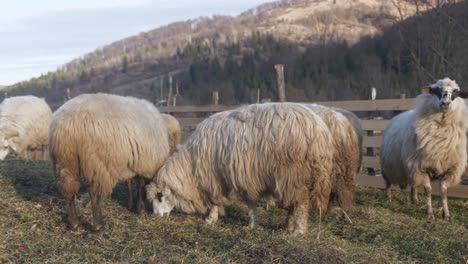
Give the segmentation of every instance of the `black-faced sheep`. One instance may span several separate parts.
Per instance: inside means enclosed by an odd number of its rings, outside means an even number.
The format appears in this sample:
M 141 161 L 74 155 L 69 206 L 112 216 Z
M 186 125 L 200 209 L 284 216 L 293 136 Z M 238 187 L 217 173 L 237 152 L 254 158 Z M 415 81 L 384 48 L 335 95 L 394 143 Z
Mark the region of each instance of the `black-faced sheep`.
M 328 202 L 331 189 L 330 176 L 334 151 L 331 135 L 326 125 L 319 116 L 305 106 L 298 104 L 284 103 L 274 104 L 251 105 L 234 110 L 214 114 L 199 124 L 194 132 L 180 150 L 170 157 L 154 179 L 155 182 L 147 186 L 147 198 L 153 202 L 154 212 L 162 216 L 167 215 L 176 207 L 187 213 L 199 213 L 217 217 L 218 209 L 230 203 L 234 195 L 248 202 L 251 227 L 256 226 L 256 203 L 258 199 L 272 195 L 283 207 L 289 208 L 287 229 L 295 234 L 306 232 L 309 207 L 325 212 L 328 207 Z
M 180 125 L 176 118 L 168 114 L 161 114 L 167 129 L 170 150 L 170 154 L 173 154 L 177 149 L 177 147 L 180 142 L 181 134 L 181 130 Z M 141 213 L 144 209 L 143 194 L 143 186 L 145 182 L 144 178 L 137 176 L 135 177 L 137 188 L 137 193 L 138 199 L 136 211 L 137 213 Z M 132 179 L 127 179 L 128 199 L 128 209 L 131 210 L 134 205 L 133 200 L 133 196 Z
M 467 162 L 465 123 L 464 119 L 465 109 L 464 101 L 459 97 L 460 89 L 455 81 L 445 78 L 430 86 L 417 98 L 416 109 L 405 112 L 393 118 L 385 130 L 380 151 L 380 156 L 382 168 L 382 175 L 386 182 L 388 197 L 391 199 L 390 186 L 395 183 L 402 188 L 411 187 L 411 197 L 413 202 L 417 202 L 417 188 L 422 185 L 425 190 L 427 198 L 427 218 L 430 222 L 434 220 L 431 199 L 432 190 L 431 181 L 439 180 L 440 184 L 444 217 L 451 220 L 447 200 L 447 188 L 459 183 Z
M 320 116 L 327 126 L 332 136 L 334 145 L 335 152 L 331 177 L 332 187 L 333 185 L 331 198 L 336 198 L 340 206 L 343 210 L 348 211 L 352 209 L 354 202 L 354 194 L 357 174 L 360 166 L 362 144 L 362 130 L 359 122 L 354 119 L 355 115 L 345 110 L 334 109 L 319 105 L 313 104 L 307 104 L 307 106 Z M 346 112 L 347 116 L 339 112 Z
M 53 114 L 49 132 L 50 142 L 49 148 L 59 189 L 65 197 L 68 220 L 71 228 L 75 229 L 79 223 L 77 210 L 74 202 L 74 198 L 80 188 L 80 176 L 84 178 L 89 185 L 89 190 L 96 230 L 100 229 L 103 223 L 100 205 L 101 198 L 109 194 L 118 181 L 130 179 L 136 175 L 151 179 L 163 164 L 169 153 L 169 148 L 167 132 L 163 119 L 156 108 L 147 101 L 134 98 L 103 94 L 85 94 L 71 99 L 62 106 Z
M 45 159 L 46 152 L 48 144 L 48 130 L 51 117 L 51 110 L 45 100 L 34 96 L 18 96 L 4 99 L 0 106 L 0 160 L 2 160 L 12 151 L 22 157 L 26 157 L 28 151 L 32 151 L 41 150 L 43 154 L 43 159 Z

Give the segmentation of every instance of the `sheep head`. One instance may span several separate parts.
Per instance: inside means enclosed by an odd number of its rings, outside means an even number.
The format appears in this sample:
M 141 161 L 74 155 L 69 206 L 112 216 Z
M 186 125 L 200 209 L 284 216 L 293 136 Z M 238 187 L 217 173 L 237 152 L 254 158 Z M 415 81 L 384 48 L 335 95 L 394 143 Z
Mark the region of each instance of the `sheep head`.
M 153 208 L 153 213 L 161 217 L 168 216 L 174 208 L 176 204 L 175 198 L 170 188 L 166 186 L 162 190 L 158 188 L 154 182 L 152 182 L 146 186 L 147 199 L 152 202 Z
M 17 148 L 16 144 L 13 140 L 13 138 L 19 136 L 18 132 L 8 128 L 4 127 L 0 128 L 0 160 L 4 160 L 6 156 L 10 153 L 10 150 L 14 150 L 12 151 L 17 152 Z
M 453 100 L 458 97 L 464 97 L 465 94 L 461 92 L 459 87 L 455 80 L 453 80 L 446 78 L 437 81 L 437 82 L 426 87 L 423 90 L 424 93 L 432 94 L 432 95 L 437 97 L 439 101 L 439 106 L 442 110 L 446 111 Z

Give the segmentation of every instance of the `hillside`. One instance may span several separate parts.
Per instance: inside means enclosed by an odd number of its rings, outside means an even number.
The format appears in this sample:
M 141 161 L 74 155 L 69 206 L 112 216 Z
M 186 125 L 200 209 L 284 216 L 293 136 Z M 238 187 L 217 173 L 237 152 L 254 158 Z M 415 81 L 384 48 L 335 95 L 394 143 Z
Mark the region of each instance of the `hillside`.
M 456 45 L 467 42 L 460 34 L 461 43 L 451 41 L 439 47 L 441 35 L 446 28 L 452 30 L 450 38 L 457 39 L 456 33 L 466 24 L 466 2 L 435 6 L 433 2 L 440 1 L 370 0 L 342 1 L 335 0 L 285 0 L 265 4 L 234 17 L 226 16 L 205 17 L 174 23 L 118 41 L 74 60 L 52 73 L 8 87 L 9 95 L 30 93 L 46 97 L 54 109 L 70 96 L 86 92 L 105 92 L 142 97 L 155 102 L 163 100 L 167 96 L 168 75 L 174 76 L 174 84 L 180 87 L 179 103 L 206 103 L 211 101 L 211 91 L 220 90 L 220 103 L 252 102 L 259 88 L 262 98 L 275 98 L 275 79 L 273 67 L 275 63 L 285 64 L 288 100 L 329 100 L 365 98 L 371 86 L 377 87 L 381 98 L 395 97 L 401 93 L 414 94 L 421 84 L 442 76 L 430 65 L 430 61 L 421 61 L 421 57 L 436 54 L 446 65 L 457 52 L 448 51 Z M 436 26 L 437 34 L 421 35 L 422 30 L 427 29 L 423 21 Z M 458 77 L 462 71 L 457 68 L 455 75 L 448 65 L 443 74 Z M 429 41 L 429 55 L 421 53 L 424 41 Z M 443 19 L 447 11 L 459 14 L 453 19 Z M 457 66 L 464 56 L 456 56 Z M 165 87 L 161 98 L 161 84 Z M 439 49 L 444 48 L 442 56 Z
M 375 0 L 338 1 L 334 0 L 284 0 L 261 5 L 243 13 L 237 17 L 223 16 L 204 17 L 175 23 L 131 37 L 113 43 L 66 64 L 63 68 L 69 71 L 77 71 L 83 66 L 99 68 L 119 65 L 125 55 L 130 62 L 150 60 L 176 55 L 178 49 L 183 49 L 187 44 L 202 43 L 213 49 L 220 45 L 236 43 L 250 37 L 253 32 L 272 35 L 295 43 L 308 44 L 316 44 L 324 41 L 345 39 L 351 44 L 358 42 L 363 36 L 372 36 L 382 31 L 383 27 L 392 24 L 398 13 L 396 6 L 391 1 Z M 405 4 L 402 8 L 403 16 L 408 17 L 417 12 L 414 5 Z

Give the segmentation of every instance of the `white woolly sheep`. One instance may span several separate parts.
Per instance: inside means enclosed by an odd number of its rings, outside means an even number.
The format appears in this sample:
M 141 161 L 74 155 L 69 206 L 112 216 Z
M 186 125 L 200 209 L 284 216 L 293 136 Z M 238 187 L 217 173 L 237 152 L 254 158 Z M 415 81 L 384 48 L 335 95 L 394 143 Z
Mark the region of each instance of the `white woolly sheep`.
M 181 134 L 181 130 L 180 125 L 176 118 L 168 114 L 161 114 L 167 129 L 170 150 L 170 154 L 173 154 L 177 149 L 177 147 L 180 142 Z M 130 210 L 134 207 L 133 200 L 132 179 L 127 179 L 128 199 L 128 209 Z M 136 209 L 137 213 L 143 212 L 144 204 L 142 196 L 142 192 L 138 191 L 137 193 L 138 199 L 137 207 Z M 138 176 L 134 178 L 137 182 L 137 189 L 141 189 L 141 187 L 138 187 L 144 184 L 144 179 Z
M 219 208 L 229 204 L 235 195 L 247 202 L 250 210 L 250 226 L 255 228 L 257 219 L 256 204 L 257 200 L 271 195 L 284 207 L 289 209 L 287 224 L 288 231 L 298 234 L 306 231 L 309 206 L 326 213 L 331 187 L 330 176 L 334 151 L 331 135 L 326 125 L 319 116 L 301 104 L 284 103 L 252 105 L 234 110 L 214 114 L 199 124 L 182 149 L 170 157 L 147 188 L 147 198 L 153 202 L 154 212 L 161 216 L 167 215 L 176 207 L 187 213 L 209 214 L 208 222 L 216 221 Z
M 170 149 L 171 154 L 177 151 L 177 147 L 179 144 L 181 140 L 181 128 L 179 123 L 176 118 L 175 119 L 172 115 L 166 114 L 161 114 L 161 117 L 162 116 L 168 132 L 168 137 Z
M 80 187 L 80 175 L 88 182 L 96 230 L 100 229 L 103 223 L 100 205 L 100 199 L 109 194 L 118 181 L 130 179 L 136 175 L 149 179 L 153 177 L 163 164 L 169 153 L 169 148 L 167 131 L 162 118 L 157 110 L 151 103 L 136 98 L 105 94 L 85 94 L 71 99 L 62 106 L 53 114 L 50 129 L 50 143 L 49 148 L 58 187 L 65 199 L 68 219 L 71 228 L 76 229 L 79 223 L 78 214 L 74 202 L 74 198 Z
M 446 219 L 451 219 L 447 201 L 447 188 L 459 183 L 467 162 L 465 123 L 464 119 L 465 109 L 464 101 L 459 97 L 460 89 L 455 81 L 446 78 L 426 88 L 423 93 L 417 97 L 416 109 L 401 114 L 393 118 L 385 130 L 380 151 L 380 156 L 382 168 L 382 174 L 386 182 L 388 196 L 391 200 L 391 193 L 390 188 L 392 184 L 397 184 L 402 188 L 411 187 L 411 197 L 413 202 L 417 202 L 417 188 L 422 185 L 425 190 L 427 198 L 427 218 L 429 222 L 435 221 L 432 209 L 431 196 L 432 192 L 431 181 L 439 180 L 443 205 L 443 214 Z
M 354 202 L 354 192 L 357 174 L 360 166 L 361 146 L 359 138 L 363 134 L 359 123 L 354 124 L 353 114 L 345 110 L 340 109 L 347 112 L 347 117 L 338 110 L 315 104 L 307 104 L 307 106 L 320 116 L 327 126 L 333 138 L 335 153 L 331 177 L 332 187 L 333 185 L 331 198 L 336 198 L 340 206 L 343 210 L 348 211 L 352 209 Z
M 0 160 L 2 160 L 12 151 L 22 157 L 26 157 L 27 151 L 32 151 L 41 150 L 43 155 L 44 160 L 48 144 L 48 130 L 51 117 L 51 110 L 45 100 L 34 96 L 29 95 L 27 96 L 21 96 L 6 98 L 0 105 Z
M 363 153 L 363 140 L 364 132 L 362 128 L 361 120 L 352 112 L 344 109 L 333 107 L 331 107 L 331 109 L 340 113 L 344 115 L 353 126 L 356 133 L 358 137 L 359 147 L 359 164 L 358 171 L 359 171 L 362 159 Z

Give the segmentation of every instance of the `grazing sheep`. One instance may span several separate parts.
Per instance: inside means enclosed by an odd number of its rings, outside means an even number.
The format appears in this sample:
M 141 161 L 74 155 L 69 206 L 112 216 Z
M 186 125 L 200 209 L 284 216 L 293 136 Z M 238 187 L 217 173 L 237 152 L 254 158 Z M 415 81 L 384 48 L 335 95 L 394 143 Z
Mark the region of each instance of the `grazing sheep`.
M 344 115 L 353 126 L 356 133 L 358 137 L 359 147 L 359 165 L 357 169 L 359 171 L 362 160 L 363 152 L 363 140 L 364 132 L 362 128 L 361 120 L 352 112 L 344 109 L 332 107 L 331 109 L 340 113 Z
M 307 104 L 308 107 L 314 111 L 317 115 L 321 117 L 329 129 L 333 139 L 334 149 L 336 150 L 333 162 L 333 167 L 331 177 L 332 187 L 332 194 L 330 198 L 337 198 L 338 203 L 343 210 L 348 211 L 352 209 L 354 202 L 354 192 L 357 174 L 360 166 L 361 146 L 360 135 L 362 139 L 362 131 L 360 128 L 360 123 L 354 123 L 353 114 L 345 110 L 340 111 L 346 111 L 349 118 L 339 112 L 338 110 L 315 104 Z
M 176 118 L 168 114 L 161 114 L 164 120 L 164 122 L 167 128 L 168 133 L 168 137 L 170 149 L 171 154 L 177 151 L 177 145 L 180 143 L 181 139 L 181 128 L 179 123 Z
M 382 167 L 382 174 L 386 182 L 388 198 L 391 198 L 390 185 L 396 184 L 403 188 L 411 186 L 411 197 L 413 202 L 417 202 L 417 188 L 421 185 L 425 188 L 427 199 L 427 219 L 431 222 L 435 219 L 432 210 L 431 196 L 432 192 L 431 181 L 439 180 L 443 205 L 443 212 L 446 219 L 451 219 L 447 202 L 447 188 L 459 183 L 467 162 L 465 124 L 464 118 L 465 108 L 464 101 L 459 97 L 460 89 L 455 81 L 446 78 L 426 88 L 423 93 L 417 97 L 416 109 L 401 114 L 393 118 L 385 130 L 380 151 L 380 156 Z
M 71 99 L 62 106 L 53 114 L 50 129 L 50 143 L 49 148 L 58 187 L 65 198 L 68 221 L 72 229 L 76 229 L 79 223 L 74 198 L 80 187 L 80 175 L 88 182 L 96 230 L 101 229 L 103 222 L 100 205 L 100 199 L 109 194 L 118 181 L 130 179 L 136 175 L 149 179 L 153 177 L 163 164 L 169 153 L 169 148 L 167 131 L 162 118 L 156 108 L 147 101 L 129 97 L 105 94 L 85 94 Z
M 0 152 L 0 160 L 2 160 L 12 151 L 22 157 L 26 157 L 28 151 L 32 151 L 41 150 L 43 154 L 43 159 L 45 159 L 46 151 L 48 144 L 48 129 L 51 117 L 51 110 L 45 100 L 34 96 L 29 95 L 27 96 L 21 96 L 6 98 L 0 105 L 0 139 L 1 143 Z
M 177 149 L 177 147 L 180 142 L 181 134 L 181 130 L 180 125 L 176 118 L 168 114 L 161 114 L 167 129 L 170 150 L 170 154 L 173 154 Z M 133 200 L 132 179 L 127 179 L 128 197 L 128 209 L 130 210 L 134 207 Z M 137 207 L 136 209 L 137 213 L 141 213 L 143 211 L 144 205 L 142 194 L 142 192 L 137 192 L 138 200 Z M 144 179 L 138 176 L 135 178 L 137 182 L 137 189 L 139 185 L 144 185 Z
M 154 212 L 161 216 L 167 215 L 176 207 L 187 213 L 209 214 L 206 222 L 216 222 L 219 208 L 229 204 L 235 195 L 247 202 L 249 207 L 250 227 L 255 227 L 257 219 L 256 202 L 261 198 L 272 196 L 284 207 L 289 208 L 287 229 L 295 234 L 304 233 L 307 227 L 307 220 L 310 207 L 326 213 L 331 187 L 329 178 L 332 168 L 332 159 L 334 152 L 331 135 L 326 125 L 318 115 L 302 105 L 289 103 L 273 104 L 252 105 L 234 110 L 214 114 L 199 124 L 191 136 L 181 149 L 171 156 L 147 188 L 147 198 L 153 202 Z

